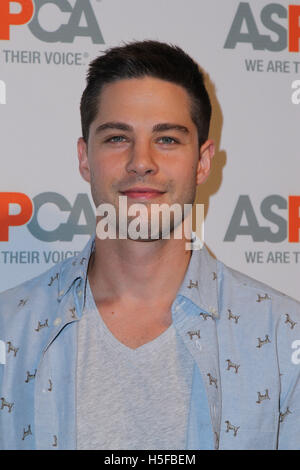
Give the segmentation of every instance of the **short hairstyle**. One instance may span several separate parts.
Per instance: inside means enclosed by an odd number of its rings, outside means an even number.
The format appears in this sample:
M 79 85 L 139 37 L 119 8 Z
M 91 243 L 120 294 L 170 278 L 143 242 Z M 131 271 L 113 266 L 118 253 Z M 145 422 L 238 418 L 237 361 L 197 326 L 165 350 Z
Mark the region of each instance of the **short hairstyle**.
M 178 46 L 151 40 L 129 43 L 122 46 L 108 49 L 105 54 L 96 58 L 90 63 L 87 75 L 87 84 L 82 96 L 80 105 L 82 132 L 84 140 L 88 141 L 90 125 L 96 117 L 98 110 L 99 99 L 103 85 L 126 79 L 149 77 L 157 78 L 180 85 L 188 92 L 191 100 L 191 117 L 197 128 L 199 145 L 203 144 L 208 136 L 211 114 L 211 103 L 204 82 L 203 74 L 200 70 L 198 64 Z

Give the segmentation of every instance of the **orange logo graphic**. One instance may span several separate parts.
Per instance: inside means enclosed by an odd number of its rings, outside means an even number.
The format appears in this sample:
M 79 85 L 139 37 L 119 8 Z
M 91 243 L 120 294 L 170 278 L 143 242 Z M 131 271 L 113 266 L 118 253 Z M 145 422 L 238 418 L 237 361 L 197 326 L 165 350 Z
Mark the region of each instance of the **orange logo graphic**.
M 300 215 L 299 217 L 300 201 L 300 196 L 289 196 L 289 242 L 295 243 L 299 243 Z
M 26 224 L 30 219 L 32 215 L 33 211 L 33 204 L 30 198 L 26 195 L 22 193 L 14 192 L 2 192 L 0 200 L 0 241 L 9 241 L 9 226 L 18 226 Z M 10 204 L 15 204 L 19 205 L 21 209 L 19 213 L 15 215 L 9 213 Z
M 20 0 L 16 1 L 4 0 L 0 0 L 0 39 L 5 40 L 10 40 L 10 25 L 23 25 L 27 23 L 32 19 L 34 12 L 34 5 L 33 0 Z M 10 7 L 12 3 L 17 3 L 21 6 L 21 11 L 17 13 L 10 13 Z
M 299 24 L 300 12 L 300 5 L 289 5 L 289 51 L 292 52 L 299 52 L 299 48 L 300 28 Z

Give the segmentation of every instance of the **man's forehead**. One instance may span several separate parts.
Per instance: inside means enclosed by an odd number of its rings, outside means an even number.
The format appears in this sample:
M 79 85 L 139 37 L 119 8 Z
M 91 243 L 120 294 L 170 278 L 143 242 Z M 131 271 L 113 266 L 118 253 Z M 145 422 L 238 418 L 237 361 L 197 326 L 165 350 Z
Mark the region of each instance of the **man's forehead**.
M 98 110 L 95 118 L 93 127 L 97 128 L 106 122 L 124 122 L 130 124 L 131 118 L 153 118 L 152 126 L 163 124 L 178 125 L 178 131 L 180 126 L 186 127 L 187 121 L 191 121 L 191 100 L 187 91 L 180 85 L 154 77 L 147 77 L 138 78 L 122 79 L 104 85 L 98 97 L 98 101 L 97 106 Z
M 130 87 L 134 87 L 137 85 L 143 85 L 150 88 L 155 86 L 164 87 L 164 86 L 177 87 L 177 88 L 185 91 L 185 89 L 182 85 L 177 83 L 174 81 L 165 79 L 150 75 L 143 75 L 145 76 L 131 77 L 127 77 L 114 79 L 108 82 L 103 84 L 102 90 L 106 90 L 106 89 L 126 86 Z
M 138 100 L 139 97 L 146 99 L 151 100 L 157 96 L 164 95 L 164 99 L 170 98 L 185 101 L 189 104 L 190 102 L 190 96 L 187 90 L 183 86 L 173 82 L 150 76 L 135 78 L 121 79 L 110 82 L 103 85 L 98 96 L 98 104 L 105 102 L 109 102 L 109 104 L 116 104 L 118 98 L 129 101 L 134 99 Z

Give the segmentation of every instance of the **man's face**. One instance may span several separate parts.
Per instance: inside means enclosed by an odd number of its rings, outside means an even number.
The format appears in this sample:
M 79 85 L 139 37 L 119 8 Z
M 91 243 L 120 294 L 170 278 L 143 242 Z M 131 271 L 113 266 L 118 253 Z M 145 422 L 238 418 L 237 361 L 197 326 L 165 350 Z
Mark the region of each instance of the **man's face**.
M 135 203 L 141 203 L 147 206 L 149 216 L 152 203 L 171 205 L 178 202 L 183 208 L 183 204 L 193 204 L 197 185 L 204 181 L 208 175 L 210 167 L 210 160 L 213 154 L 213 143 L 208 141 L 199 149 L 197 129 L 191 117 L 191 108 L 189 95 L 184 88 L 173 83 L 150 77 L 136 79 L 124 79 L 104 86 L 100 97 L 97 116 L 90 126 L 89 137 L 87 144 L 80 138 L 78 144 L 79 166 L 81 174 L 86 181 L 90 182 L 92 195 L 97 208 L 102 202 L 114 205 L 118 220 L 119 206 L 119 196 L 126 195 L 128 208 Z M 148 187 L 160 192 L 155 193 L 127 192 L 133 188 L 139 189 Z

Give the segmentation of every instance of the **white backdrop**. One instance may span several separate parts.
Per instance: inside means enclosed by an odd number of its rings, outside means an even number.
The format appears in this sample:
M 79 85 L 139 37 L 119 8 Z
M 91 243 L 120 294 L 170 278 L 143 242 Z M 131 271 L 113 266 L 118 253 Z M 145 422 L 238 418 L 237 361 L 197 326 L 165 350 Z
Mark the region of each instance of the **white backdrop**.
M 297 6 L 297 2 L 262 0 L 243 2 L 235 0 L 154 0 L 150 2 L 138 0 L 25 0 L 35 6 L 34 16 L 27 24 L 10 27 L 10 38 L 5 38 L 4 20 L 0 18 L 0 132 L 1 154 L 0 191 L 0 292 L 46 270 L 53 264 L 81 249 L 89 238 L 92 201 L 88 185 L 79 176 L 75 143 L 81 134 L 79 108 L 88 63 L 105 49 L 131 40 L 154 39 L 179 45 L 193 57 L 206 72 L 208 85 L 214 108 L 211 136 L 216 141 L 217 150 L 211 175 L 206 183 L 198 188 L 197 202 L 206 202 L 205 241 L 212 252 L 223 262 L 300 300 L 299 282 L 300 248 L 298 237 L 300 230 L 296 230 L 296 242 L 289 241 L 288 223 L 296 227 L 299 220 L 300 171 L 299 150 L 300 96 L 300 53 L 290 51 L 299 32 L 292 23 L 297 11 L 288 8 L 290 3 Z M 9 240 L 5 241 L 5 228 L 8 223 L 7 208 L 12 196 L 5 193 L 23 193 L 37 204 L 30 224 L 9 227 Z M 20 14 L 22 3 L 1 1 L 10 4 L 11 14 Z M 289 195 L 296 206 L 295 215 L 289 214 Z M 19 205 L 9 204 L 9 214 L 16 214 L 20 209 Z

